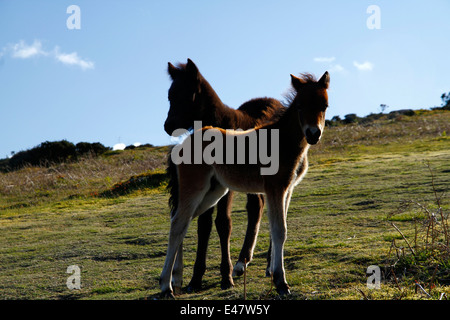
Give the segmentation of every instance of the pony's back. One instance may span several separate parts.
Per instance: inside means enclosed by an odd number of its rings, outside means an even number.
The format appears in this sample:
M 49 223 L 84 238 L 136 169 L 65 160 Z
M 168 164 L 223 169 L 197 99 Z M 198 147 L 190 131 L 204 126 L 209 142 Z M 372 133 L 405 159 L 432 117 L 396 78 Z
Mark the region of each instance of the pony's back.
M 248 121 L 252 121 L 253 122 L 246 127 L 241 129 L 247 129 L 258 126 L 265 123 L 275 121 L 279 119 L 286 109 L 280 101 L 272 98 L 258 98 L 252 99 L 246 102 L 239 107 L 238 110 L 245 114 Z

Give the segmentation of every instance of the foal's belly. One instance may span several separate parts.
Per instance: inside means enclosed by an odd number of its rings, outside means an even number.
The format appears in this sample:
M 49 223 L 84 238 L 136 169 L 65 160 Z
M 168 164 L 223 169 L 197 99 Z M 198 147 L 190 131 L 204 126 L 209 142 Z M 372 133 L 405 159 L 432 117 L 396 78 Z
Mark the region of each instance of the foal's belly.
M 215 165 L 214 168 L 215 176 L 219 183 L 228 188 L 232 190 L 241 192 L 250 193 L 264 193 L 264 182 L 262 177 L 260 173 L 260 168 L 256 166 L 235 165 L 231 166 L 223 165 Z

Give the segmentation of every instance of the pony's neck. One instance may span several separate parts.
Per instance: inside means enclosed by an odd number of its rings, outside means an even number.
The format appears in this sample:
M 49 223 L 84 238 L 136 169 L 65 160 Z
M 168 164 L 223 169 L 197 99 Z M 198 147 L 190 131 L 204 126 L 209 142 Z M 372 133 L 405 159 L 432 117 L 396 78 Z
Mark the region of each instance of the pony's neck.
M 301 125 L 297 108 L 290 106 L 282 116 L 279 120 L 276 126 L 279 130 L 280 134 L 280 138 L 285 141 L 289 141 L 294 145 L 303 146 L 307 144 L 305 136 Z
M 231 123 L 234 123 L 236 110 L 233 109 L 224 104 L 211 86 L 207 81 L 203 79 L 201 86 L 201 101 L 203 108 L 202 125 L 207 126 L 214 126 L 218 127 L 229 128 Z

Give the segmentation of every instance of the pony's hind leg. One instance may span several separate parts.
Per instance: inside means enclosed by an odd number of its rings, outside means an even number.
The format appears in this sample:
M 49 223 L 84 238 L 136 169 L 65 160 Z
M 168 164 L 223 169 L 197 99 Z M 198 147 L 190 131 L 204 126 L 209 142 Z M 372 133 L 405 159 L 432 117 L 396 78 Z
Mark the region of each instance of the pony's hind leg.
M 247 206 L 246 206 L 248 217 L 248 222 L 246 234 L 243 246 L 240 253 L 238 261 L 234 267 L 233 272 L 233 276 L 240 276 L 244 273 L 245 263 L 249 263 L 252 259 L 253 255 L 253 251 L 255 246 L 257 237 L 259 230 L 260 222 L 263 214 L 264 204 L 264 196 L 261 194 L 247 194 Z
M 207 210 L 215 206 L 219 201 L 223 197 L 228 193 L 229 189 L 223 186 L 219 183 L 212 177 L 210 181 L 209 189 L 204 196 L 201 202 L 196 209 L 194 214 L 194 218 L 202 214 Z
M 219 201 L 223 196 L 227 194 L 228 189 L 219 184 L 214 178 L 211 178 L 208 185 L 207 192 L 205 192 L 201 200 L 196 207 L 194 211 L 193 218 L 199 216 L 203 216 L 204 213 L 211 215 L 213 208 Z M 199 237 L 199 250 L 197 255 L 198 261 L 196 261 L 196 267 L 198 266 L 197 272 L 192 279 L 188 287 L 188 291 L 193 291 L 193 290 L 201 288 L 201 280 L 205 270 L 206 266 L 206 256 L 207 244 L 209 237 L 210 226 L 209 230 L 207 235 L 202 235 L 203 239 L 201 243 Z
M 172 274 L 174 266 L 175 260 L 177 257 L 178 252 L 181 248 L 182 242 L 186 234 L 188 227 L 193 215 L 193 211 L 192 209 L 189 211 L 177 210 L 172 218 L 171 223 L 167 253 L 160 279 L 160 284 L 162 296 L 173 297 L 172 283 Z M 181 256 L 178 264 L 177 262 L 177 275 L 181 274 L 179 268 L 183 266 L 180 263 L 182 259 Z M 178 277 L 177 282 L 180 281 Z
M 188 167 L 182 167 L 181 164 L 178 168 L 179 187 L 180 191 L 177 210 L 172 214 L 167 253 L 160 280 L 161 291 L 163 296 L 173 297 L 172 282 L 172 274 L 176 257 L 187 231 L 189 225 L 201 205 L 204 201 L 210 187 L 211 174 L 204 170 L 199 170 L 195 171 Z M 177 264 L 177 269 L 175 273 L 178 275 L 182 274 L 182 257 Z M 179 277 L 176 277 L 177 282 L 180 283 Z

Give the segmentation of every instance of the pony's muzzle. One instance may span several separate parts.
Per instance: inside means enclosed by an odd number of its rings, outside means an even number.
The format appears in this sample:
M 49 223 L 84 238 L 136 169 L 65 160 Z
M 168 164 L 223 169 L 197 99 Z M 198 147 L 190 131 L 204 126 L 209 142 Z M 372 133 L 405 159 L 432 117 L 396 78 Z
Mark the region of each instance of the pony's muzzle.
M 168 120 L 166 120 L 164 124 L 164 129 L 167 134 L 172 135 L 173 131 L 175 130 Z
M 305 133 L 308 144 L 313 145 L 317 144 L 321 136 L 321 131 L 319 128 L 313 127 L 308 127 Z

